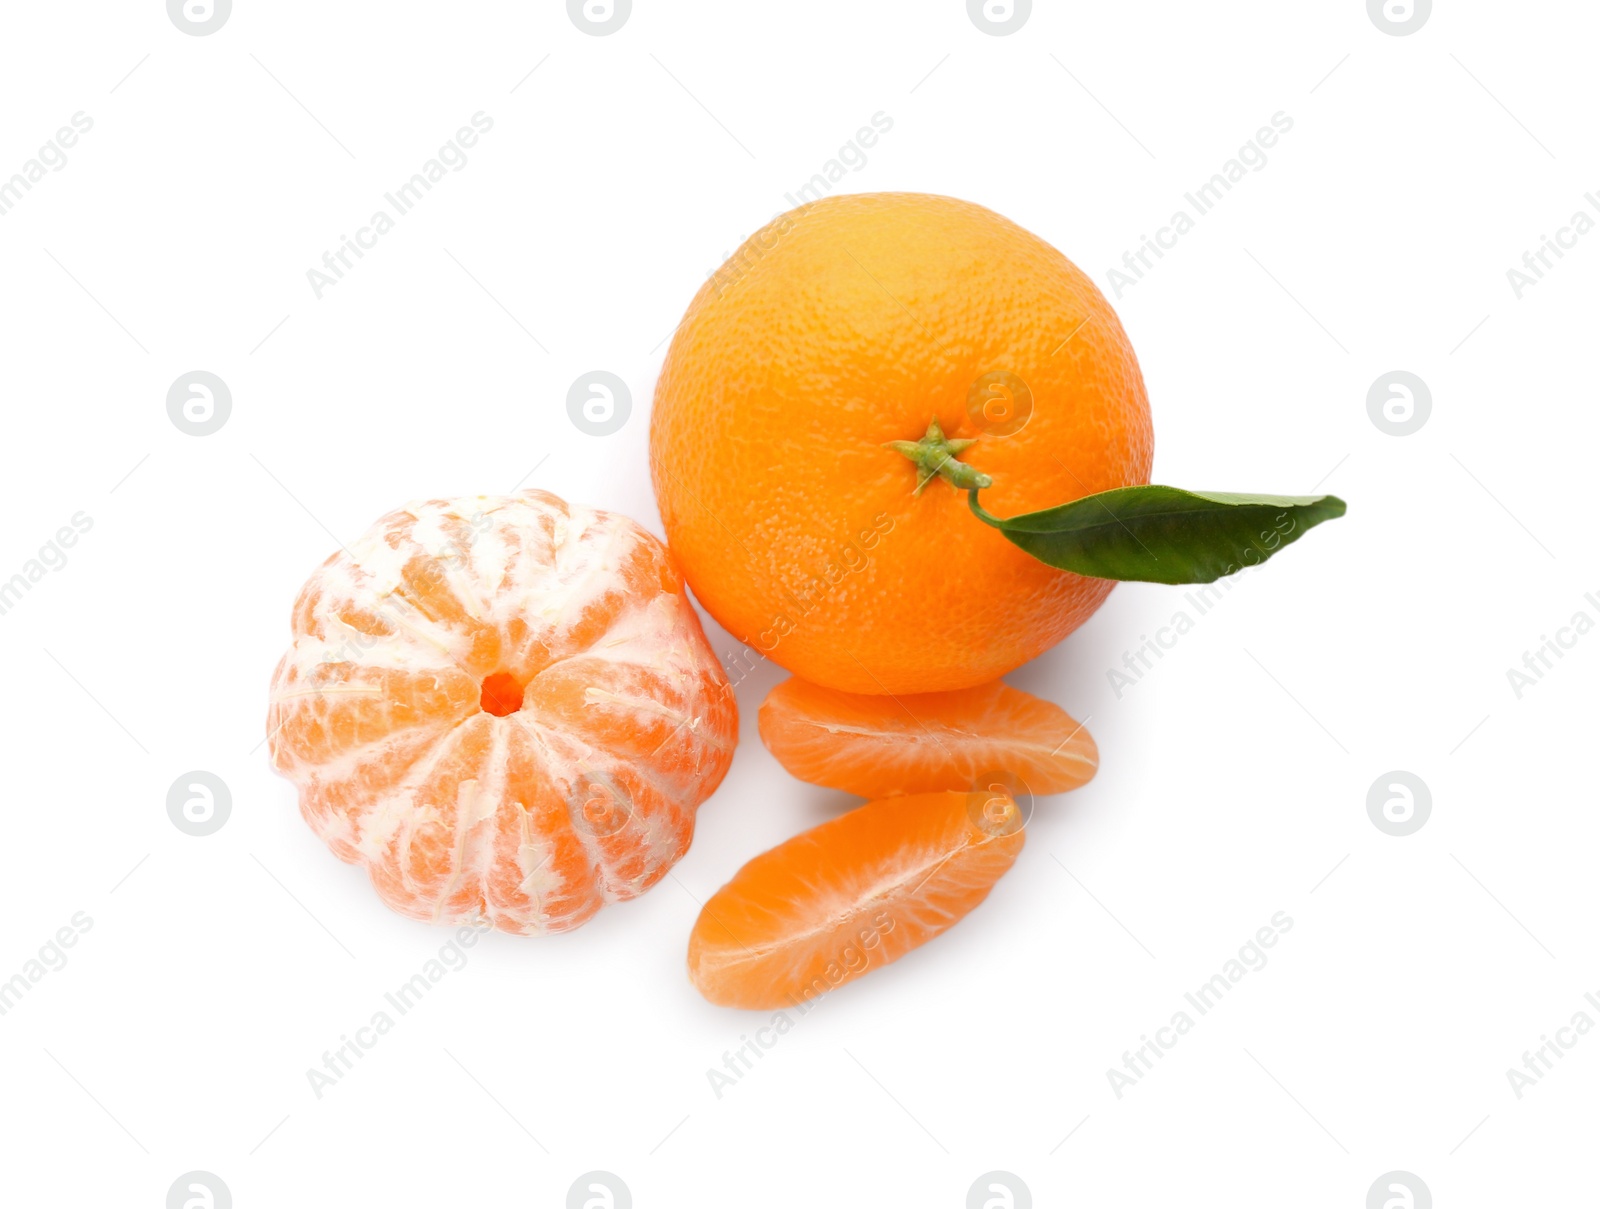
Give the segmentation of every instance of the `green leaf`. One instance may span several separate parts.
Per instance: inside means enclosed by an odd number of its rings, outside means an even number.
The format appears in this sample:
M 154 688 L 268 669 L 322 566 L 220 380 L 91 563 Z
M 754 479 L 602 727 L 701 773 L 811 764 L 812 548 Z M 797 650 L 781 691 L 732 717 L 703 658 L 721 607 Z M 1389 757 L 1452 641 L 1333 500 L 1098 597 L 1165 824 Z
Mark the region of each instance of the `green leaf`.
M 1347 505 L 1336 496 L 1275 496 L 1185 491 L 1164 485 L 1124 487 L 1087 496 L 1065 505 L 1003 519 L 986 512 L 978 502 L 976 489 L 969 491 L 969 505 L 977 517 L 997 529 L 1021 549 L 1053 567 L 1097 578 L 1177 584 L 1207 583 L 1262 562 L 1318 524 L 1345 515 Z

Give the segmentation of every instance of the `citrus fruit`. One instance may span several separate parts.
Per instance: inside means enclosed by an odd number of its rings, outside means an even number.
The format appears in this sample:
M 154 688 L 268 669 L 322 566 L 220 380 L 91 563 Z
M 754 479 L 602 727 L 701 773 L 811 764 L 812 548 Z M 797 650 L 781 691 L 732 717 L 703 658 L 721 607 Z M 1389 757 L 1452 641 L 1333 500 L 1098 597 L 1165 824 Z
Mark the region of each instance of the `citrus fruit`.
M 847 693 L 791 678 L 771 690 L 757 715 L 761 739 L 786 770 L 801 780 L 871 798 L 936 791 L 985 789 L 990 775 L 1014 777 L 1033 794 L 1050 794 L 1076 789 L 1094 776 L 1098 766 L 1098 751 L 1090 734 L 1060 707 L 997 681 L 967 689 L 892 697 Z
M 358 542 L 327 559 L 302 589 L 292 613 L 293 644 L 273 674 L 268 722 L 273 767 L 297 784 L 302 815 L 337 856 L 365 866 L 382 900 L 405 916 L 437 922 L 489 921 L 504 932 L 536 934 L 575 928 L 607 902 L 633 898 L 657 881 L 690 845 L 696 807 L 715 789 L 729 766 L 737 733 L 736 704 L 665 546 L 625 516 L 572 506 L 542 491 L 415 503 L 382 517 Z
M 1024 843 L 1023 814 L 1006 794 L 945 792 L 887 798 L 869 803 L 811 829 L 754 858 L 707 901 L 692 931 L 688 956 L 690 979 L 707 999 L 719 1005 L 757 1009 L 789 1006 L 815 997 L 897 959 L 953 926 L 983 901 L 996 881 L 1012 866 Z
M 971 515 L 965 491 L 930 472 L 938 464 L 990 477 L 983 504 L 1003 516 L 1055 507 L 1093 493 L 1148 482 L 1153 446 L 1148 404 L 1138 362 L 1113 309 L 1090 279 L 1047 243 L 982 206 L 915 193 L 834 196 L 784 214 L 749 239 L 697 293 L 674 336 L 656 387 L 650 437 L 652 476 L 667 537 L 698 599 L 730 634 L 797 675 L 827 687 L 868 694 L 937 692 L 991 681 L 1052 646 L 1092 614 L 1113 584 L 1047 566 Z

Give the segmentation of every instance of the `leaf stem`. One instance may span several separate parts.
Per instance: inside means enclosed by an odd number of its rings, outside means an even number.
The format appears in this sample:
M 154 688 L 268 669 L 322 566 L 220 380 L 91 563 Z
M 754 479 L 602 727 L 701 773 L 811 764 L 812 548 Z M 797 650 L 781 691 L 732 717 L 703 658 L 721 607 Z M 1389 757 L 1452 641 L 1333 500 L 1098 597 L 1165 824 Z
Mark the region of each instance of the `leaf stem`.
M 968 493 L 969 508 L 976 517 L 985 523 L 998 529 L 1003 529 L 1005 522 L 984 509 L 978 501 L 979 487 L 972 487 Z

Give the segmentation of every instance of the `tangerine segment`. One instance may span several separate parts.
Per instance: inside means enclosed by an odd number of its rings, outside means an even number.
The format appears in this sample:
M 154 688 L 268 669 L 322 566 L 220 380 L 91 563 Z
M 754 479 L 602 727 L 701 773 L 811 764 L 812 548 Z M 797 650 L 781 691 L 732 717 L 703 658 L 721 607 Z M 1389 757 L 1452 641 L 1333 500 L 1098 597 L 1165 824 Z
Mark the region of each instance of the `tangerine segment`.
M 1006 794 L 943 792 L 873 801 L 801 834 L 751 860 L 705 904 L 691 935 L 688 956 L 690 979 L 707 999 L 721 1006 L 773 1010 L 810 999 L 891 962 L 950 928 L 983 901 L 996 881 L 1012 866 L 1024 843 L 1023 817 L 1016 803 Z
M 758 712 L 761 740 L 792 775 L 809 782 L 871 798 L 978 787 L 986 775 L 1000 773 L 1015 777 L 1036 794 L 1060 793 L 1080 787 L 1094 776 L 1099 762 L 1095 742 L 1083 726 L 1054 704 L 996 681 L 969 689 L 891 697 L 847 693 L 792 678 L 773 688 Z
M 628 518 L 569 505 L 542 491 L 509 496 L 425 501 L 388 514 L 349 548 L 329 558 L 304 586 L 291 614 L 294 642 L 274 674 L 268 720 L 272 764 L 298 786 L 303 817 L 342 860 L 364 865 L 383 901 L 404 915 L 438 923 L 487 919 L 505 932 L 535 934 L 575 928 L 606 903 L 635 897 L 660 879 L 691 843 L 695 809 L 717 786 L 730 764 L 737 733 L 737 705 L 666 547 Z

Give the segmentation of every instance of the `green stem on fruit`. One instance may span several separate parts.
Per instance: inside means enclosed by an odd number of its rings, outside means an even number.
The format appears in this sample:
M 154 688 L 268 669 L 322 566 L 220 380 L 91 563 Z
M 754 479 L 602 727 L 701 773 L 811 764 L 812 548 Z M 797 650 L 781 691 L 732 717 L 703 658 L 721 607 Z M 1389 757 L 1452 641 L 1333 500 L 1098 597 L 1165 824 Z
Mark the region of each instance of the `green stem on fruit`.
M 918 495 L 935 476 L 941 477 L 959 490 L 973 491 L 991 486 L 993 482 L 991 477 L 958 460 L 956 456 L 976 443 L 974 439 L 948 439 L 934 417 L 921 441 L 894 441 L 885 443 L 884 447 L 893 449 L 905 456 L 917 467 L 917 482 L 913 495 Z

